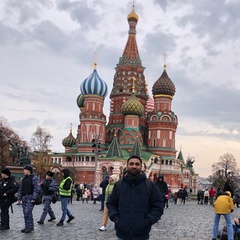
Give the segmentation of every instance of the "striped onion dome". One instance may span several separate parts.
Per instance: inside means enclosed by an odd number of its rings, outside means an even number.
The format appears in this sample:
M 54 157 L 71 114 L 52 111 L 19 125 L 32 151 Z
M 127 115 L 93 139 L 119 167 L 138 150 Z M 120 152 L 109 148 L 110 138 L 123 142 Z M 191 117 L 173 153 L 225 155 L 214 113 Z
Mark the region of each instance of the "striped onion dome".
M 70 132 L 68 136 L 62 140 L 62 145 L 65 147 L 71 147 L 75 145 L 76 144 L 76 140 L 73 136 L 72 134 L 72 130 L 70 130 Z
M 173 97 L 175 93 L 175 86 L 174 84 L 168 76 L 166 70 L 166 65 L 164 65 L 164 71 L 160 77 L 154 84 L 152 90 L 153 95 L 158 95 L 160 94 L 169 95 Z
M 101 79 L 98 74 L 96 68 L 95 68 L 91 75 L 86 79 L 83 82 L 80 87 L 80 90 L 82 94 L 86 95 L 90 94 L 99 95 L 105 98 L 107 94 L 107 90 L 108 90 L 106 82 Z
M 135 115 L 142 116 L 144 112 L 144 106 L 140 103 L 136 97 L 135 92 L 133 91 L 131 96 L 122 106 L 122 111 L 123 115 Z
M 150 96 L 149 95 L 146 106 L 147 112 L 152 112 L 154 109 L 154 101 L 152 97 Z
M 80 94 L 77 99 L 77 105 L 79 108 L 84 107 L 84 95 L 82 94 Z
M 148 86 L 147 82 L 146 84 L 146 92 L 148 96 L 148 99 L 146 105 L 146 111 L 148 112 L 152 112 L 154 109 L 154 102 L 153 98 L 149 95 Z

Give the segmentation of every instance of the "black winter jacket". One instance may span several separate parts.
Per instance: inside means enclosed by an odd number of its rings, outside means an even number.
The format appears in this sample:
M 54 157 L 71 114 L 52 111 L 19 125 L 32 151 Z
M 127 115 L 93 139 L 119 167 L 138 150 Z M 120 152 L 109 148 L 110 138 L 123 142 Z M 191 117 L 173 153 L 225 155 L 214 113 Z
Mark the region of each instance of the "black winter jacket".
M 15 193 L 18 191 L 18 187 L 15 180 L 11 175 L 10 177 L 6 178 L 4 178 L 0 184 L 0 199 L 7 199 L 8 202 L 11 203 Z M 8 194 L 7 195 L 7 197 L 3 196 L 4 193 Z
M 155 183 L 158 188 L 160 191 L 164 200 L 165 197 L 168 193 L 168 188 L 167 184 L 164 180 L 160 181 L 159 178 L 159 176 L 156 183 Z
M 129 179 L 126 175 L 123 179 L 120 189 L 117 189 L 116 184 L 115 184 L 110 198 L 107 203 L 108 213 L 109 217 L 115 224 L 116 235 L 120 238 L 127 240 L 145 240 L 149 238 L 149 233 L 153 224 L 158 221 L 163 213 L 164 204 L 162 198 L 161 193 L 153 182 L 150 184 L 152 185 L 150 193 L 147 188 L 145 181 L 146 176 L 143 172 L 137 179 Z

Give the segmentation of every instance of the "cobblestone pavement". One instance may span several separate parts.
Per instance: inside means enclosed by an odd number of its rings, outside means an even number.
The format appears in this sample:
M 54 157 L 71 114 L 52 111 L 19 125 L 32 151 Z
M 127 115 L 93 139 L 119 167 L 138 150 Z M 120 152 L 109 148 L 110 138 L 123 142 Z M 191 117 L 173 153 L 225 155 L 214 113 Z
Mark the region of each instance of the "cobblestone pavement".
M 21 239 L 36 240 L 52 240 L 72 240 L 76 239 L 83 240 L 115 240 L 114 224 L 110 221 L 108 222 L 107 231 L 103 232 L 99 231 L 99 228 L 102 224 L 103 211 L 99 211 L 100 207 L 100 203 L 94 205 L 90 200 L 88 204 L 80 202 L 74 201 L 68 206 L 75 218 L 71 223 L 64 222 L 64 227 L 57 227 L 56 224 L 61 216 L 61 208 L 60 201 L 52 205 L 57 218 L 57 220 L 52 222 L 47 222 L 48 215 L 44 224 L 40 226 L 37 222 L 41 213 L 43 205 L 34 206 L 34 216 L 35 230 L 31 233 L 21 233 L 20 231 L 24 226 L 24 222 L 22 210 L 22 206 L 13 204 L 13 214 L 10 212 L 10 230 L 0 231 L 0 239 L 21 240 Z M 213 207 L 210 205 L 199 205 L 194 201 L 187 201 L 185 205 L 178 205 L 170 204 L 169 208 L 165 210 L 160 222 L 153 225 L 150 235 L 150 240 L 210 240 L 211 238 L 211 231 L 214 215 Z M 240 215 L 240 210 L 235 207 L 232 218 Z M 221 216 L 220 226 L 224 226 L 224 218 Z

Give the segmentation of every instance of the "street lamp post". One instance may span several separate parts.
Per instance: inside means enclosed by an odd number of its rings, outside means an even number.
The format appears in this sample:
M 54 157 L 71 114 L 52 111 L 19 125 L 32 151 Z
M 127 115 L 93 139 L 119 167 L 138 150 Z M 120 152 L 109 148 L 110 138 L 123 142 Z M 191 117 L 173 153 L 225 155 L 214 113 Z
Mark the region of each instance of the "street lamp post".
M 97 138 L 92 140 L 92 145 L 93 151 L 95 154 L 95 163 L 94 178 L 94 186 L 96 183 L 96 178 L 97 162 L 98 152 L 100 151 L 99 148 L 100 150 L 100 145 L 99 136 L 97 136 L 95 137 Z

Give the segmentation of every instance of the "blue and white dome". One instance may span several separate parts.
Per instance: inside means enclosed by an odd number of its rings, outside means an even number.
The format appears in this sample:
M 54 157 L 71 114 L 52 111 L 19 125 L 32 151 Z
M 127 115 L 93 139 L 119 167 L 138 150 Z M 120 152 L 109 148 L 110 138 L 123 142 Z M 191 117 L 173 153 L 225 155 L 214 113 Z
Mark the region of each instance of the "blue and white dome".
M 108 90 L 106 82 L 101 79 L 98 74 L 96 69 L 94 69 L 94 70 L 90 76 L 86 79 L 83 82 L 80 87 L 80 90 L 82 94 L 86 95 L 90 94 L 99 95 L 105 98 L 107 94 L 107 90 Z

